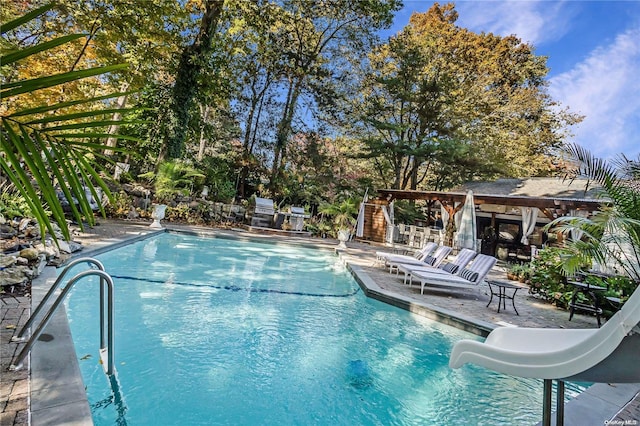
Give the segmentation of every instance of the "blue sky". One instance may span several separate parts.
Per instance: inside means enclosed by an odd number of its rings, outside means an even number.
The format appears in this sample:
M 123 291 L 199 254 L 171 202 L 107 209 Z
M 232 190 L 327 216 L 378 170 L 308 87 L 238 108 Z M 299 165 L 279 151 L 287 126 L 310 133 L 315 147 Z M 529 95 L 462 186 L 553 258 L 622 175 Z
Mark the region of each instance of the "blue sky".
M 513 34 L 534 46 L 536 54 L 548 57 L 550 92 L 553 99 L 568 107 L 571 111 L 585 116 L 583 122 L 573 127 L 573 140 L 600 157 L 610 158 L 622 153 L 636 159 L 640 153 L 640 1 L 498 1 L 476 0 L 455 2 L 459 16 L 457 24 L 476 32 L 490 32 L 504 36 Z M 390 34 L 394 34 L 405 26 L 413 12 L 425 12 L 432 6 L 432 1 L 405 0 L 403 9 L 397 13 Z

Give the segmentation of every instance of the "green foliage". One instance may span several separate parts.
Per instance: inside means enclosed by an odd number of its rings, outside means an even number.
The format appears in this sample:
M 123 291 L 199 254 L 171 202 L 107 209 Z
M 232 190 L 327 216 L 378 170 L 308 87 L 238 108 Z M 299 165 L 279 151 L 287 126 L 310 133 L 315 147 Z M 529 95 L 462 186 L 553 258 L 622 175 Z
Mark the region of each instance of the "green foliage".
M 211 45 L 224 4 L 224 0 L 205 0 L 200 23 L 199 30 L 191 44 L 185 47 L 181 54 L 175 81 L 171 106 L 174 126 L 168 130 L 165 139 L 166 158 L 171 159 L 179 159 L 183 156 L 186 135 L 191 111 L 195 97 L 198 92 L 199 80 L 202 74 L 207 60 L 206 56 L 211 52 Z
M 602 195 L 606 203 L 596 214 L 589 218 L 575 217 L 560 217 L 546 227 L 558 232 L 568 233 L 572 230 L 581 231 L 583 236 L 579 241 L 568 241 L 566 247 L 568 254 L 564 269 L 567 274 L 571 274 L 580 269 L 582 263 L 590 263 L 594 260 L 614 273 L 626 275 L 636 282 L 640 282 L 640 184 L 640 156 L 632 161 L 623 155 L 616 159 L 609 161 L 593 157 L 588 151 L 576 144 L 566 148 L 569 159 L 575 166 L 571 176 L 585 176 L 590 180 L 600 185 L 603 189 Z
M 36 92 L 77 81 L 106 76 L 126 68 L 125 64 L 82 69 L 11 80 L 2 79 L 0 94 L 4 102 L 10 102 L 11 108 L 3 109 L 1 117 L 0 146 L 0 169 L 25 200 L 33 217 L 39 222 L 43 239 L 46 231 L 55 238 L 52 221 L 58 224 L 65 239 L 71 239 L 64 212 L 57 191 L 58 187 L 67 200 L 77 199 L 78 203 L 70 203 L 72 217 L 83 227 L 83 217 L 90 224 L 94 223 L 93 214 L 85 188 L 89 188 L 91 196 L 97 201 L 104 216 L 104 210 L 95 187 L 100 188 L 110 198 L 109 189 L 101 176 L 102 166 L 97 160 L 103 159 L 99 152 L 103 147 L 98 141 L 107 135 L 103 129 L 118 122 L 104 118 L 111 113 L 107 108 L 96 109 L 95 105 L 104 105 L 104 101 L 120 94 L 102 95 L 91 98 L 52 102 L 34 107 L 25 107 Z M 3 72 L 18 69 L 19 63 L 38 55 L 53 55 L 52 50 L 85 36 L 81 34 L 63 36 L 28 47 L 13 46 L 6 37 L 8 32 L 14 30 L 48 12 L 53 6 L 49 4 L 2 25 L 2 58 Z
M 394 216 L 397 223 L 413 224 L 416 219 L 424 219 L 424 215 L 421 209 L 417 206 L 415 202 L 411 202 L 406 200 L 397 200 L 394 204 Z
M 110 217 L 121 218 L 127 218 L 129 212 L 130 212 L 132 204 L 132 199 L 126 192 L 122 191 L 117 192 L 112 194 L 112 198 L 109 203 L 105 206 L 105 210 L 106 214 Z
M 326 236 L 336 237 L 336 232 L 334 229 L 333 223 L 325 218 L 324 217 L 312 216 L 311 218 L 305 221 L 305 229 L 313 236 L 325 238 Z
M 532 261 L 530 271 L 530 292 L 538 295 L 543 299 L 548 301 L 562 308 L 567 308 L 573 294 L 575 287 L 566 281 L 571 280 L 579 280 L 574 275 L 566 276 L 566 262 L 570 260 L 572 256 L 571 251 L 564 248 L 554 248 L 548 247 L 539 251 L 537 258 Z M 631 278 L 623 276 L 613 276 L 604 278 L 586 273 L 584 281 L 597 286 L 606 287 L 607 291 L 603 294 L 598 294 L 598 297 L 618 297 L 623 303 L 633 292 L 638 285 Z M 591 267 L 590 263 L 581 263 L 577 271 L 586 271 Z M 583 295 L 579 294 L 578 302 L 591 302 L 583 299 Z M 514 266 L 514 272 L 522 274 L 521 270 Z M 602 305 L 606 306 L 603 298 Z M 578 274 L 581 280 L 582 275 Z
M 420 184 L 441 190 L 475 178 L 490 178 L 500 173 L 517 176 L 548 173 L 551 165 L 548 157 L 556 147 L 566 128 L 580 119 L 566 112 L 558 113 L 546 90 L 545 78 L 547 71 L 544 57 L 536 56 L 532 47 L 513 36 L 501 37 L 490 34 L 477 34 L 456 25 L 458 16 L 453 4 L 442 5 L 435 3 L 428 12 L 413 14 L 408 26 L 390 39 L 388 43 L 372 50 L 369 58 L 370 70 L 365 74 L 359 96 L 353 97 L 348 108 L 353 112 L 350 117 L 361 137 L 365 147 L 362 155 L 375 160 L 394 189 L 417 189 Z
M 319 212 L 326 215 L 330 216 L 337 230 L 350 230 L 356 223 L 356 216 L 358 212 L 357 201 L 350 199 L 346 199 L 341 202 L 333 204 L 324 204 L 319 207 Z
M 205 175 L 200 171 L 189 165 L 179 160 L 170 160 L 160 164 L 157 172 L 150 172 L 140 175 L 139 177 L 154 182 L 155 198 L 157 201 L 167 203 L 173 201 L 179 196 L 187 196 L 191 194 L 193 187 L 195 181 L 204 179 Z
M 567 307 L 573 293 L 573 287 L 567 283 L 563 267 L 566 260 L 566 251 L 560 248 L 547 247 L 539 251 L 537 257 L 532 262 L 530 280 L 531 280 L 530 287 L 531 293 L 539 295 L 543 299 L 563 308 Z
M 190 222 L 191 215 L 189 205 L 185 203 L 179 203 L 173 207 L 168 206 L 165 213 L 165 216 L 168 221 L 177 222 Z
M 597 277 L 591 276 L 586 279 L 599 280 L 594 282 L 595 285 L 607 286 L 607 290 L 604 297 L 612 297 L 619 298 L 623 304 L 637 288 L 638 284 L 629 278 L 624 276 L 617 276 L 609 277 L 605 280 Z
M 0 184 L 0 216 L 1 216 L 7 219 L 11 219 L 15 217 L 28 217 L 30 213 L 30 209 L 29 205 L 23 196 L 15 190 L 15 188 L 10 184 Z
M 510 264 L 507 270 L 507 275 L 511 275 L 517 280 L 524 283 L 530 280 L 533 269 L 530 264 L 526 263 L 523 264 L 519 263 Z
M 234 176 L 232 168 L 228 161 L 219 157 L 206 157 L 203 161 L 198 164 L 199 168 L 203 171 L 204 176 L 204 185 L 209 186 L 209 198 L 214 201 L 231 202 L 234 198 L 236 194 L 235 182 L 233 179 Z
M 136 122 L 121 129 L 121 133 L 137 139 L 133 141 L 121 140 L 118 145 L 126 149 L 126 153 L 115 153 L 114 159 L 121 161 L 127 160 L 131 165 L 131 170 L 135 176 L 156 166 L 162 143 L 162 138 L 166 128 L 170 123 L 169 107 L 171 96 L 171 89 L 168 84 L 157 83 L 146 85 L 137 96 L 137 109 L 124 115 L 129 120 Z M 134 153 L 129 158 L 128 153 Z

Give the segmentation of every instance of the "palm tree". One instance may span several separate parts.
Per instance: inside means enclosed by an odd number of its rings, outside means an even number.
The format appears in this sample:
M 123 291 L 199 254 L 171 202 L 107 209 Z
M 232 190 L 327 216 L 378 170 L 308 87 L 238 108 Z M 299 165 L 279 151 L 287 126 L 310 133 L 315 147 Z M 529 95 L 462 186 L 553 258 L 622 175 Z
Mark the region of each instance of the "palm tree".
M 628 276 L 636 282 L 640 282 L 640 156 L 634 160 L 621 155 L 611 160 L 607 160 L 595 157 L 587 150 L 577 145 L 567 147 L 568 158 L 575 166 L 568 178 L 582 176 L 602 187 L 603 207 L 590 218 L 568 217 L 558 218 L 547 226 L 562 232 L 577 230 L 582 233 L 582 239 L 569 242 L 566 246 L 568 256 L 563 264 L 566 274 L 573 274 L 582 264 L 590 264 L 592 260 Z
M 55 238 L 52 222 L 58 223 L 65 239 L 71 239 L 61 200 L 62 196 L 69 201 L 72 217 L 82 226 L 83 217 L 91 225 L 95 222 L 90 202 L 93 197 L 104 217 L 104 211 L 97 187 L 110 199 L 111 195 L 101 173 L 105 171 L 102 165 L 95 160 L 102 159 L 104 164 L 110 160 L 99 153 L 105 147 L 97 141 L 107 136 L 102 129 L 115 122 L 105 119 L 112 112 L 104 108 L 94 109 L 91 105 L 101 105 L 106 100 L 123 94 L 117 93 L 84 99 L 76 99 L 49 105 L 19 109 L 7 108 L 7 101 L 20 106 L 20 99 L 28 99 L 36 91 L 87 78 L 102 75 L 126 68 L 128 64 L 122 64 L 77 70 L 10 82 L 4 72 L 30 56 L 43 53 L 86 36 L 85 34 L 73 34 L 60 37 L 26 48 L 15 48 L 4 38 L 5 34 L 25 24 L 52 9 L 53 4 L 48 4 L 2 25 L 0 32 L 3 36 L 0 60 L 4 75 L 0 83 L 0 97 L 4 101 L 0 108 L 0 180 L 8 180 L 26 201 L 34 218 L 38 221 L 44 239 L 45 230 Z
M 356 221 L 355 215 L 358 213 L 358 209 L 356 205 L 356 201 L 350 199 L 346 199 L 339 203 L 333 204 L 325 204 L 319 207 L 319 212 L 332 217 L 334 223 L 338 230 L 350 230 L 355 225 Z

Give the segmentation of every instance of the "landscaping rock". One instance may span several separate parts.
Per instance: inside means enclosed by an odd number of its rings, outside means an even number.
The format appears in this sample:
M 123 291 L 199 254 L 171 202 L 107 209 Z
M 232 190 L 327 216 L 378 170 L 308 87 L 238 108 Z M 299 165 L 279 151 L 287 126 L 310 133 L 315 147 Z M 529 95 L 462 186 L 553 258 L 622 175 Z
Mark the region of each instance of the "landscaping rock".
M 59 241 L 59 247 L 61 252 L 69 254 L 82 250 L 82 245 L 76 242 L 72 241 L 68 242 L 64 241 Z
M 6 220 L 0 224 L 0 261 L 0 286 L 4 292 L 8 291 L 14 294 L 28 294 L 31 280 L 39 276 L 48 264 L 58 266 L 68 259 L 70 254 L 82 250 L 83 246 L 77 242 L 65 242 L 62 233 L 57 225 L 53 223 L 53 229 L 61 248 L 60 250 L 53 241 L 52 237 L 47 237 L 46 241 L 42 241 L 40 230 L 37 222 L 27 218 L 16 218 L 11 220 Z
M 34 261 L 34 260 L 38 259 L 38 250 L 32 247 L 20 250 L 20 257 L 26 258 L 30 261 Z
M 4 269 L 8 268 L 12 266 L 16 263 L 17 259 L 16 257 L 12 256 L 0 255 L 0 269 Z
M 17 231 L 12 227 L 9 225 L 5 223 L 5 224 L 0 225 L 0 239 L 8 239 L 12 238 L 17 235 Z
M 0 273 L 0 285 L 4 287 L 5 286 L 9 286 L 25 284 L 29 281 L 28 273 L 30 272 L 30 268 L 27 266 L 16 266 L 9 269 L 1 270 Z
M 38 251 L 40 253 L 45 255 L 48 259 L 59 256 L 60 252 L 56 246 L 55 246 L 51 240 L 46 240 L 45 244 L 39 243 L 34 246 Z

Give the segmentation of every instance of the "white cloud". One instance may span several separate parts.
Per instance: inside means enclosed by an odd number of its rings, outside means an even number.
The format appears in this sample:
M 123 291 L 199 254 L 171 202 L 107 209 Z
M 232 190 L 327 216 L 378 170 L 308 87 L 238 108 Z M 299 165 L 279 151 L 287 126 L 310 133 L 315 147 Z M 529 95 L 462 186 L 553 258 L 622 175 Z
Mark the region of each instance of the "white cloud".
M 635 26 L 603 41 L 601 46 L 581 56 L 583 60 L 569 70 L 550 79 L 550 95 L 572 111 L 586 116 L 585 120 L 571 129 L 575 135 L 573 140 L 600 157 L 611 157 L 621 153 L 635 158 L 640 152 L 640 42 L 640 17 L 635 17 Z M 566 43 L 564 36 L 575 30 L 574 24 L 578 21 L 585 19 L 584 14 L 589 12 L 589 4 L 578 1 L 475 1 L 456 1 L 456 9 L 459 14 L 458 25 L 476 32 L 489 32 L 503 36 L 514 35 L 536 47 L 543 45 L 549 47 Z M 427 11 L 433 1 L 405 1 L 404 18 L 408 22 L 408 14 L 413 11 Z M 566 45 L 566 49 L 581 48 L 577 46 Z
M 551 79 L 550 92 L 551 96 L 573 111 L 586 116 L 583 122 L 574 128 L 575 137 L 574 141 L 588 149 L 596 155 L 603 157 L 612 157 L 622 152 L 634 158 L 640 151 L 640 78 L 640 26 L 618 34 L 611 44 L 598 47 L 583 61 L 575 65 L 574 68 Z
M 504 2 L 486 1 L 465 1 L 455 3 L 460 16 L 457 24 L 472 30 L 488 32 L 503 36 L 515 35 L 523 41 L 536 45 L 561 38 L 570 27 L 570 21 L 574 15 L 573 8 L 566 7 L 567 3 L 561 2 L 508 1 Z

